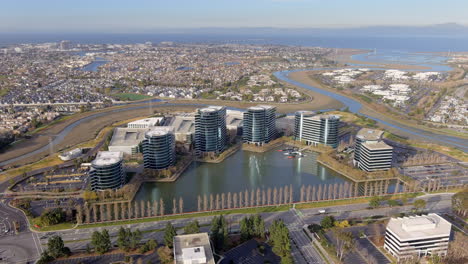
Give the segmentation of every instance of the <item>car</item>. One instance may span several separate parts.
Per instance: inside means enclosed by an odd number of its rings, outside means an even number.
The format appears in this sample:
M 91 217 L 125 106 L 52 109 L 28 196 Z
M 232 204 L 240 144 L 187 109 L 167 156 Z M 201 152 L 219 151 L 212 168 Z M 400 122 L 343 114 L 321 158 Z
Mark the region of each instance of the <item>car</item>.
M 321 209 L 318 211 L 321 215 L 322 214 L 326 213 L 326 210 L 325 209 Z

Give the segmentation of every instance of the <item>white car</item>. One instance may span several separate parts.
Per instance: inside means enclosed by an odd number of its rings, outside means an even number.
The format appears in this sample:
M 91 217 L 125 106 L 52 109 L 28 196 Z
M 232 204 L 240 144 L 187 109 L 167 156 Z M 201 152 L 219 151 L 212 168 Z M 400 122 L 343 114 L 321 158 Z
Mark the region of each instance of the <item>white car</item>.
M 321 215 L 322 214 L 326 213 L 326 210 L 324 209 L 322 209 L 318 211 Z

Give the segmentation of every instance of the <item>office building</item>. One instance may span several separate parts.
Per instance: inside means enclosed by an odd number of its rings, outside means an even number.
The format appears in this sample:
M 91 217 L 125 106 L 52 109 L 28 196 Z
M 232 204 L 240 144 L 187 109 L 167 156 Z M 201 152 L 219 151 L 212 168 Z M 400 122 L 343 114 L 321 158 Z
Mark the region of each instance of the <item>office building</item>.
M 148 128 L 115 128 L 110 142 L 108 147 L 109 151 L 119 151 L 124 153 L 124 155 L 134 155 L 140 152 L 140 146 L 141 142 L 145 139 L 145 134 L 148 130 Z
M 83 153 L 81 148 L 78 148 L 59 154 L 59 158 L 63 161 L 67 161 L 80 157 Z
M 123 152 L 99 151 L 95 159 L 91 163 L 90 175 L 90 179 L 91 187 L 93 191 L 98 191 L 108 189 L 116 189 L 122 187 L 125 182 L 125 175 L 123 165 Z
M 215 264 L 213 253 L 211 247 L 209 238 L 208 233 L 200 233 L 196 234 L 180 235 L 174 237 L 173 247 L 174 253 L 174 264 Z
M 432 213 L 427 215 L 397 218 L 391 218 L 386 228 L 384 248 L 399 261 L 407 258 L 428 256 L 429 255 L 438 255 L 443 256 L 447 254 L 448 247 L 451 230 L 451 224 L 443 218 L 436 214 Z
M 172 127 L 155 127 L 146 132 L 145 137 L 142 143 L 142 150 L 143 154 L 144 166 L 147 169 L 165 169 L 175 164 L 175 138 Z
M 248 108 L 246 112 L 244 112 L 243 133 L 243 140 L 245 143 L 258 145 L 260 146 L 264 144 L 268 143 L 276 137 L 276 108 L 272 106 L 262 105 L 257 106 Z
M 185 114 L 180 114 L 176 116 L 169 118 L 167 126 L 173 127 L 175 135 L 176 141 L 179 142 L 190 144 L 192 143 L 194 139 L 195 127 L 195 115 L 192 113 L 183 113 Z
M 195 148 L 198 152 L 205 153 L 220 153 L 224 151 L 226 147 L 227 142 L 226 121 L 226 108 L 223 106 L 210 106 L 205 108 L 197 109 L 195 116 Z
M 338 144 L 339 116 L 333 115 L 314 115 L 314 113 L 309 111 L 299 111 L 295 113 L 295 117 L 294 134 L 295 140 L 304 141 L 308 145 L 315 145 L 322 144 L 336 148 Z
M 359 168 L 363 170 L 371 172 L 371 171 L 384 170 L 390 169 L 392 165 L 393 155 L 393 148 L 385 143 L 382 139 L 383 131 L 371 129 L 363 128 L 356 135 L 354 156 L 353 163 Z
M 152 118 L 147 118 L 130 122 L 127 125 L 128 128 L 137 128 L 141 129 L 146 128 L 150 128 L 156 126 L 162 125 L 163 121 L 164 123 L 164 118 L 162 117 L 154 117 Z

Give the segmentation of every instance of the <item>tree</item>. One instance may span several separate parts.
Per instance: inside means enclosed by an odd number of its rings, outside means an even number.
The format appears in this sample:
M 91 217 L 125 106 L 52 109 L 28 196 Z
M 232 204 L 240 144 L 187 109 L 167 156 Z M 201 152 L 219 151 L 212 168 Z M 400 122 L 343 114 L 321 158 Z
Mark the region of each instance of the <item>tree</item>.
M 62 256 L 68 256 L 70 253 L 70 249 L 64 246 L 64 243 L 61 237 L 57 235 L 55 235 L 48 239 L 48 247 L 47 251 L 49 256 L 55 259 Z
M 130 249 L 130 245 L 129 236 L 130 229 L 121 227 L 119 230 L 117 237 L 117 246 L 122 250 L 126 251 L 126 252 Z
M 93 191 L 84 191 L 83 194 L 83 199 L 87 201 L 92 200 L 97 200 L 98 198 L 97 193 Z
M 460 192 L 459 192 L 452 196 L 452 207 L 455 212 L 462 217 L 466 217 L 468 214 L 468 188 L 467 188 Z
M 162 264 L 169 264 L 174 262 L 173 256 L 173 252 L 172 251 L 169 247 L 165 246 L 157 249 L 157 253 Z
M 50 262 L 54 260 L 55 259 L 50 256 L 48 251 L 46 250 L 44 250 L 41 255 L 40 259 L 35 263 L 40 264 L 45 264 Z
M 454 240 L 449 244 L 448 256 L 447 254 L 446 262 L 447 264 L 451 264 L 468 263 L 468 251 L 466 250 L 468 247 L 468 236 L 464 235 L 464 234 L 459 232 L 455 232 L 454 236 Z
M 103 254 L 110 250 L 111 246 L 111 244 L 110 237 L 108 232 L 105 228 L 102 232 L 97 231 L 93 232 L 91 240 L 91 244 L 94 248 L 95 252 L 100 253 L 98 254 Z
M 200 226 L 198 221 L 196 220 L 194 220 L 186 226 L 184 228 L 184 233 L 187 234 L 195 234 L 200 232 Z
M 211 231 L 210 238 L 213 243 L 216 250 L 221 250 L 226 245 L 228 233 L 227 222 L 223 215 L 220 216 L 215 216 L 212 221 L 211 226 Z
M 257 214 L 253 218 L 253 235 L 259 238 L 264 238 L 265 236 L 265 225 L 264 221 L 261 217 L 261 216 Z
M 140 230 L 138 229 L 136 229 L 135 232 L 129 232 L 129 242 L 130 248 L 135 249 L 136 249 L 142 238 L 142 234 Z
M 422 211 L 426 206 L 426 201 L 421 199 L 416 199 L 418 200 L 415 200 L 413 204 L 414 208 L 418 211 Z
M 398 206 L 401 204 L 396 200 L 394 200 L 390 199 L 389 201 L 388 199 L 388 205 L 391 207 Z
M 269 229 L 270 233 L 270 242 L 273 247 L 272 249 L 274 253 L 281 257 L 281 263 L 290 263 L 291 253 L 291 249 L 290 238 L 288 229 L 282 220 L 274 220 Z
M 252 225 L 250 222 L 251 219 L 248 217 L 244 217 L 240 222 L 240 231 L 241 241 L 244 242 L 250 239 L 251 239 L 251 235 Z
M 157 242 L 153 239 L 149 239 L 145 244 L 140 247 L 139 251 L 141 254 L 145 253 L 149 251 L 151 251 L 157 248 Z
M 341 221 L 335 221 L 334 225 L 336 226 L 334 227 L 343 228 L 350 227 L 350 225 L 348 221 L 349 220 L 345 220 Z
M 352 249 L 353 245 L 353 237 L 351 232 L 345 232 L 340 229 L 334 229 L 333 231 L 336 241 L 336 250 L 337 256 L 341 262 L 345 253 Z
M 46 226 L 56 225 L 65 221 L 65 212 L 60 208 L 55 208 L 51 210 L 47 210 L 42 213 L 39 219 L 41 225 Z
M 169 221 L 166 225 L 164 235 L 164 245 L 165 243 L 166 247 L 171 248 L 173 247 L 173 240 L 176 235 L 177 235 L 176 230 Z
M 325 216 L 321 221 L 321 226 L 325 229 L 332 228 L 334 225 L 335 220 L 333 216 Z
M 373 208 L 376 208 L 380 206 L 380 204 L 381 198 L 376 196 L 374 196 L 374 198 L 373 196 L 369 202 L 369 206 Z

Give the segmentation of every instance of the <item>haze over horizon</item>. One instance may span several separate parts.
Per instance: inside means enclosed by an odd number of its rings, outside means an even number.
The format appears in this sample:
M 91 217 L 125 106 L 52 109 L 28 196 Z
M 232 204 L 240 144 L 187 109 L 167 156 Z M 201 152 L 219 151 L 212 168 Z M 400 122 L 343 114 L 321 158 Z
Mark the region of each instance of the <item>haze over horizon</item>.
M 452 27 L 458 25 L 468 25 L 468 20 L 465 13 L 468 8 L 468 2 L 460 0 L 449 0 L 444 3 L 442 9 L 440 1 L 432 0 L 427 1 L 417 0 L 409 2 L 399 0 L 376 3 L 370 0 L 345 1 L 297 0 L 239 0 L 235 1 L 221 0 L 197 0 L 157 1 L 142 0 L 132 1 L 116 0 L 112 1 L 108 0 L 97 1 L 85 0 L 71 3 L 66 1 L 50 0 L 37 1 L 29 0 L 4 2 L 0 11 L 0 32 L 8 33 L 23 32 L 96 32 L 129 33 L 179 30 L 183 29 L 187 30 L 213 28 L 293 28 L 297 29 L 320 28 L 331 29 L 382 26 L 406 26 L 417 27 L 450 23 Z

